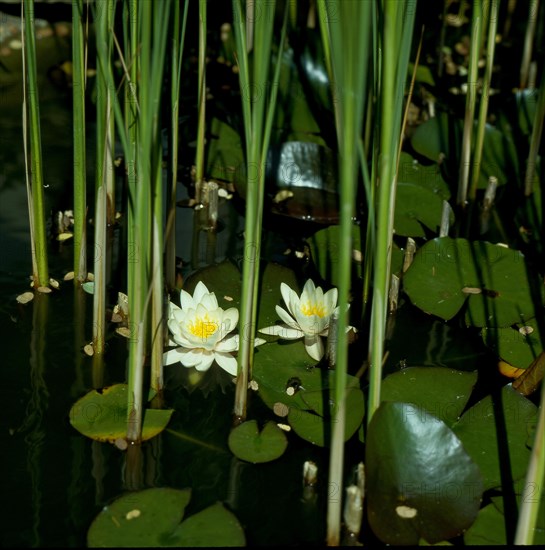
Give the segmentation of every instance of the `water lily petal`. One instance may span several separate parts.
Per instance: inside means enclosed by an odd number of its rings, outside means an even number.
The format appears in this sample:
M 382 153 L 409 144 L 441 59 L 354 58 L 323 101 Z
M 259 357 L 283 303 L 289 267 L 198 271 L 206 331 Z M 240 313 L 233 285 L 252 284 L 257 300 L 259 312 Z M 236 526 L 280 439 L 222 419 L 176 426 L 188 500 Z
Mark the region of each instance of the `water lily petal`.
M 284 324 L 279 324 L 259 329 L 259 332 L 270 335 L 274 335 L 279 336 L 284 339 L 297 339 L 306 335 L 300 330 L 292 328 Z
M 225 335 L 233 330 L 236 326 L 238 322 L 239 318 L 239 313 L 237 308 L 230 308 L 224 311 L 223 310 L 223 314 L 222 325 L 223 335 Z
M 196 305 L 194 300 L 192 296 L 186 291 L 182 289 L 180 292 L 180 299 L 181 307 L 183 310 L 196 309 Z
M 322 340 L 320 336 L 305 336 L 304 341 L 305 348 L 310 357 L 318 361 L 323 357 L 324 353 L 324 346 Z
M 237 376 L 237 361 L 231 354 L 215 351 L 214 356 L 215 360 L 221 368 L 233 376 Z
M 185 367 L 191 367 L 199 365 L 203 361 L 203 356 L 206 352 L 205 350 L 197 348 L 195 349 L 186 349 L 182 348 L 180 354 L 181 352 L 181 358 L 180 360 Z
M 337 288 L 333 288 L 325 293 L 324 298 L 324 304 L 328 315 L 331 315 L 335 308 L 337 303 L 338 296 L 338 292 Z
M 164 366 L 173 364 L 181 361 L 182 354 L 181 352 L 182 348 L 176 348 L 163 353 L 163 364 Z
M 208 370 L 212 364 L 214 360 L 215 355 L 213 351 L 203 350 L 200 356 L 201 362 L 195 365 L 196 370 L 203 372 Z
M 230 352 L 238 350 L 239 344 L 239 335 L 233 335 L 229 336 L 218 343 L 215 347 L 215 351 L 224 352 Z
M 266 343 L 267 341 L 267 340 L 257 337 L 255 337 L 254 342 L 254 347 L 256 347 Z
M 281 293 L 289 312 L 293 315 L 295 310 L 299 309 L 299 298 L 293 289 L 290 288 L 287 284 L 282 282 L 281 285 Z
M 215 295 L 215 293 L 209 293 L 204 295 L 203 295 L 199 303 L 203 305 L 208 311 L 210 311 L 218 309 L 218 304 L 217 299 Z
M 176 333 L 173 333 L 172 336 L 173 341 L 174 339 L 175 345 L 182 346 L 189 349 L 200 347 L 198 344 L 189 340 L 180 332 Z
M 201 303 L 202 300 L 205 295 L 210 293 L 208 289 L 205 284 L 201 281 L 199 281 L 194 290 L 193 295 L 193 299 L 196 304 Z
M 282 321 L 292 328 L 295 329 L 299 329 L 299 326 L 293 318 L 281 307 L 277 305 L 278 306 L 275 306 L 277 314 L 278 314 Z
M 312 279 L 308 279 L 304 285 L 303 290 L 301 294 L 300 301 L 304 303 L 309 302 L 307 301 L 314 302 L 316 299 L 316 288 L 314 283 Z

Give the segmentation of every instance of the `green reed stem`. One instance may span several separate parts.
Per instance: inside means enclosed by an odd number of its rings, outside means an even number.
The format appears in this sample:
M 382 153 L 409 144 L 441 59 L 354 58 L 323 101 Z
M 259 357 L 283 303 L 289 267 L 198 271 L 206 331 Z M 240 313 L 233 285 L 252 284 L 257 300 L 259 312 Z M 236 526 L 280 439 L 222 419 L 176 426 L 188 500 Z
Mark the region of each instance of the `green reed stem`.
M 24 0 L 22 10 L 22 24 L 24 32 L 22 53 L 23 61 L 25 84 L 23 103 L 24 136 L 26 137 L 27 127 L 26 123 L 28 106 L 28 128 L 30 132 L 30 184 L 26 190 L 30 187 L 29 204 L 29 212 L 31 216 L 31 238 L 33 275 L 34 287 L 49 287 L 48 262 L 43 184 L 43 173 L 40 122 L 39 95 L 36 60 L 34 5 L 34 0 Z
M 275 2 L 260 0 L 253 7 L 258 6 L 260 15 L 253 26 L 253 69 L 251 81 L 248 68 L 247 31 L 240 0 L 233 0 L 235 23 L 235 32 L 245 134 L 247 178 L 245 229 L 245 247 L 242 271 L 242 291 L 240 325 L 240 349 L 238 355 L 238 372 L 234 412 L 236 418 L 244 419 L 246 415 L 247 385 L 252 368 L 255 336 L 261 241 L 261 224 L 263 207 L 266 158 L 271 125 L 265 124 L 265 116 L 267 80 L 272 49 L 272 38 L 274 22 Z M 274 108 L 275 94 L 269 100 L 269 114 Z M 281 63 L 281 51 L 276 62 Z M 288 23 L 285 17 L 284 26 Z
M 199 0 L 199 63 L 198 72 L 199 76 L 198 89 L 199 104 L 198 119 L 197 147 L 196 152 L 196 198 L 197 202 L 202 202 L 202 188 L 204 180 L 205 137 L 206 121 L 206 52 L 207 42 L 206 38 L 207 28 L 207 0 Z
M 133 297 L 129 296 L 129 309 L 133 325 L 139 328 L 129 344 L 128 401 L 128 417 L 127 438 L 131 441 L 140 441 L 143 415 L 143 391 L 144 363 L 150 328 L 154 333 L 152 359 L 152 384 L 162 384 L 162 357 L 158 365 L 159 349 L 162 356 L 163 339 L 156 336 L 161 332 L 163 299 L 162 290 L 162 261 L 163 245 L 161 236 L 162 212 L 161 144 L 160 109 L 168 23 L 167 15 L 171 8 L 170 1 L 160 2 L 143 2 L 138 4 L 139 60 L 140 71 L 138 85 L 139 112 L 137 120 L 137 138 L 136 189 L 132 189 L 129 208 L 134 210 L 133 220 L 137 225 L 133 229 L 135 258 L 129 258 L 129 269 L 134 270 L 134 280 Z M 150 324 L 148 310 L 151 301 L 152 320 Z M 155 257 L 153 249 L 153 244 L 160 246 Z M 154 266 L 151 261 L 154 257 L 159 260 Z
M 541 386 L 541 396 L 538 419 L 533 445 L 525 480 L 524 489 L 514 541 L 514 545 L 530 545 L 535 544 L 534 539 L 537 529 L 537 523 L 538 515 L 542 501 L 539 495 L 543 490 L 543 483 L 545 479 L 545 454 L 542 452 L 545 447 L 545 385 L 542 381 Z M 531 496 L 537 487 L 537 497 Z M 526 494 L 528 491 L 530 495 Z
M 472 166 L 471 183 L 469 191 L 469 198 L 475 201 L 479 177 L 482 158 L 484 140 L 489 101 L 490 86 L 493 68 L 496 39 L 497 25 L 499 6 L 499 0 L 492 0 L 490 8 L 490 14 L 486 52 L 486 65 L 481 98 L 479 106 L 479 112 Z
M 174 289 L 176 285 L 176 204 L 178 172 L 179 125 L 179 102 L 181 78 L 181 70 L 183 55 L 183 49 L 189 2 L 184 3 L 183 19 L 180 27 L 180 2 L 176 1 L 174 5 L 174 26 L 171 44 L 171 124 L 170 131 L 171 135 L 170 144 L 170 168 L 169 175 L 170 181 L 167 210 L 167 221 L 165 229 L 165 269 L 166 285 L 169 290 Z
M 382 372 L 390 274 L 395 198 L 397 183 L 396 169 L 398 162 L 399 141 L 401 140 L 401 121 L 408 64 L 411 47 L 416 7 L 416 1 L 406 2 L 404 10 L 399 9 L 399 3 L 394 0 L 386 0 L 384 8 L 384 23 L 382 33 L 382 62 L 380 92 L 380 150 L 378 170 L 379 183 L 377 197 L 377 226 L 374 258 L 373 291 L 370 338 L 370 379 L 367 423 L 369 423 L 380 402 Z
M 93 311 L 93 346 L 95 355 L 100 355 L 104 352 L 106 323 L 107 235 L 108 199 L 109 180 L 113 179 L 113 117 L 111 117 L 114 98 L 110 63 L 111 59 L 112 42 L 110 30 L 114 15 L 115 5 L 114 0 L 108 0 L 97 4 L 95 14 L 97 45 L 97 142 L 95 186 L 96 186 L 94 223 L 95 227 L 94 239 L 95 243 Z
M 530 140 L 530 150 L 526 166 L 524 192 L 526 197 L 531 195 L 534 189 L 534 180 L 539 148 L 541 141 L 542 134 L 545 115 L 545 66 L 543 66 L 540 84 L 538 92 L 538 98 L 532 128 L 532 134 Z
M 476 102 L 476 97 L 478 70 L 478 63 L 480 55 L 480 47 L 483 30 L 482 9 L 482 0 L 473 0 L 471 36 L 471 46 L 468 75 L 466 103 L 462 143 L 462 148 L 459 171 L 457 203 L 461 206 L 465 206 L 467 197 L 472 147 L 472 137 L 474 129 L 474 118 Z
M 339 317 L 337 330 L 335 381 L 335 402 L 337 406 L 332 416 L 332 435 L 330 456 L 329 485 L 341 488 L 343 484 L 343 470 L 346 410 L 345 409 L 348 357 L 347 329 L 348 325 L 348 302 L 351 285 L 352 239 L 353 220 L 358 184 L 358 156 L 360 148 L 363 123 L 364 103 L 367 96 L 366 83 L 367 65 L 369 59 L 371 4 L 367 2 L 346 2 L 337 4 L 338 10 L 335 17 L 321 22 L 327 24 L 329 31 L 321 34 L 332 41 L 325 49 L 330 49 L 334 83 L 338 105 L 337 129 L 340 157 L 340 220 L 339 243 Z M 327 544 L 336 546 L 340 543 L 341 498 L 329 500 L 327 515 Z
M 77 286 L 86 280 L 87 274 L 86 220 L 87 216 L 86 192 L 85 99 L 86 82 L 85 77 L 85 47 L 83 8 L 83 0 L 72 0 L 72 62 L 73 72 L 72 76 L 73 92 L 73 128 L 74 150 L 74 262 L 74 282 Z

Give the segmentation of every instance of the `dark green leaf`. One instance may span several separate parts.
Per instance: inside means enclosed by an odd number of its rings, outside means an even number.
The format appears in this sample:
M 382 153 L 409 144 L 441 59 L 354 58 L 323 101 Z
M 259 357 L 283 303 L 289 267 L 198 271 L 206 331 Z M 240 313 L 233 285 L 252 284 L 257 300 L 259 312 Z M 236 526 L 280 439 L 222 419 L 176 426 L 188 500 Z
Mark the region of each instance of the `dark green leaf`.
M 407 403 L 383 402 L 376 411 L 368 428 L 366 448 L 366 471 L 368 518 L 374 533 L 385 543 L 395 545 L 417 545 L 421 537 L 432 544 L 459 535 L 473 523 L 478 511 L 483 488 L 481 475 L 477 466 L 465 451 L 459 439 L 443 422 L 423 409 Z
M 261 432 L 258 430 L 257 421 L 251 420 L 243 423 L 233 429 L 229 435 L 228 444 L 230 449 L 234 455 L 243 460 L 253 463 L 260 463 L 269 462 L 278 458 L 283 454 L 287 446 L 287 440 L 282 430 L 278 428 L 274 422 L 267 422 Z

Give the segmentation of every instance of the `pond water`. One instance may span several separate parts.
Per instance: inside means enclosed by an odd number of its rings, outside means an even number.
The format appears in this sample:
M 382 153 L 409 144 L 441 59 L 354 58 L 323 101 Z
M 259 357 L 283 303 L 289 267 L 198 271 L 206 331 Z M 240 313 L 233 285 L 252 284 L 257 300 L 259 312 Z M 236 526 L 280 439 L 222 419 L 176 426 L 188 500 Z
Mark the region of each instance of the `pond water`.
M 0 193 L 0 326 L 3 380 L 0 389 L 2 407 L 0 441 L 2 470 L 1 493 L 5 500 L 0 520 L 0 545 L 6 547 L 80 547 L 86 545 L 86 533 L 92 520 L 105 505 L 128 489 L 158 486 L 193 489 L 188 515 L 220 501 L 235 513 L 245 531 L 248 544 L 262 546 L 277 545 L 322 544 L 325 539 L 325 514 L 328 498 L 338 498 L 341 489 L 327 486 L 328 451 L 310 444 L 291 433 L 287 452 L 277 461 L 255 466 L 233 457 L 227 446 L 235 388 L 223 370 L 211 369 L 195 390 L 187 369 L 174 366 L 166 368 L 166 404 L 175 410 L 167 431 L 142 446 L 139 457 L 130 455 L 109 444 L 94 442 L 77 433 L 69 423 L 70 407 L 102 378 L 103 386 L 125 381 L 126 341 L 115 333 L 109 338 L 103 371 L 99 372 L 82 348 L 91 338 L 91 297 L 61 279 L 72 267 L 72 245 L 50 240 L 50 276 L 61 281 L 61 289 L 49 295 L 40 295 L 28 305 L 17 304 L 16 296 L 28 289 L 31 267 L 21 125 L 20 93 L 10 87 L 1 104 Z M 466 330 L 432 319 L 403 302 L 395 321 L 386 372 L 412 365 L 442 365 L 470 371 L 489 358 L 477 336 L 469 338 Z M 44 77 L 41 111 L 47 215 L 71 208 L 71 120 L 67 90 L 59 90 Z M 216 260 L 240 254 L 242 219 L 231 205 L 223 205 Z M 319 477 L 316 498 L 303 499 L 302 464 L 309 459 L 318 465 Z M 181 209 L 179 226 L 178 257 L 190 259 L 191 210 Z M 346 448 L 346 482 L 350 481 L 355 465 L 363 459 L 363 446 L 354 438 Z M 270 227 L 268 232 L 270 257 L 278 261 L 284 242 Z M 264 420 L 274 417 L 255 395 L 250 404 L 250 416 Z M 91 167 L 94 143 L 89 125 L 88 158 Z M 52 64 L 62 61 L 66 52 L 60 52 Z

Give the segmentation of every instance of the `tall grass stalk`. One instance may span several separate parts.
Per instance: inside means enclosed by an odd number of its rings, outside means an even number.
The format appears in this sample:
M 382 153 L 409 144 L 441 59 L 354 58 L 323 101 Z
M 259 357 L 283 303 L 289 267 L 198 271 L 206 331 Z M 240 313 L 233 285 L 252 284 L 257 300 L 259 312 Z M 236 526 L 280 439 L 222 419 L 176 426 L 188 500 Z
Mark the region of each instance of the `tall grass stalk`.
M 199 40 L 198 85 L 198 127 L 196 157 L 196 198 L 197 202 L 202 202 L 203 198 L 204 168 L 205 152 L 206 105 L 206 66 L 207 28 L 207 0 L 199 0 Z M 198 215 L 197 211 L 194 215 Z
M 490 8 L 489 23 L 486 51 L 486 65 L 481 97 L 479 107 L 479 112 L 473 156 L 471 180 L 471 185 L 469 191 L 469 198 L 475 201 L 480 171 L 488 110 L 490 86 L 493 68 L 496 38 L 499 4 L 499 0 L 492 0 Z
M 174 18 L 173 36 L 171 42 L 171 120 L 170 135 L 169 193 L 167 207 L 167 220 L 165 230 L 165 276 L 167 288 L 171 290 L 175 288 L 176 284 L 176 208 L 179 136 L 179 104 L 183 50 L 189 2 L 186 0 L 184 4 L 183 16 L 181 21 L 181 5 L 179 1 L 174 2 Z
M 87 272 L 86 220 L 87 216 L 86 195 L 86 150 L 85 127 L 85 92 L 86 88 L 85 69 L 85 50 L 83 0 L 72 0 L 72 60 L 73 110 L 74 168 L 73 175 L 74 181 L 74 282 L 77 286 L 86 280 Z
M 470 167 L 473 139 L 475 109 L 476 105 L 478 69 L 478 63 L 480 55 L 480 47 L 483 31 L 482 0 L 474 0 L 472 11 L 471 42 L 466 101 L 461 156 L 459 170 L 457 202 L 459 206 L 465 207 L 468 191 Z
M 330 30 L 321 34 L 331 43 L 324 49 L 331 52 L 332 69 L 334 90 L 339 91 L 337 98 L 338 104 L 337 129 L 340 158 L 340 207 L 338 304 L 340 313 L 337 327 L 335 389 L 336 410 L 332 415 L 332 435 L 330 456 L 329 485 L 335 487 L 342 487 L 346 412 L 345 405 L 348 361 L 347 340 L 348 314 L 348 299 L 351 286 L 352 236 L 354 211 L 358 186 L 358 155 L 363 125 L 364 102 L 366 97 L 366 76 L 369 57 L 371 6 L 370 2 L 343 2 L 338 4 L 338 15 L 320 23 Z M 327 544 L 333 546 L 339 545 L 342 506 L 340 499 L 329 499 L 327 515 Z
M 384 5 L 382 33 L 382 51 L 380 88 L 380 142 L 376 215 L 377 222 L 373 277 L 373 296 L 369 339 L 370 357 L 370 384 L 367 422 L 369 423 L 380 402 L 382 370 L 390 277 L 391 254 L 393 243 L 393 225 L 397 178 L 396 169 L 398 162 L 399 141 L 401 140 L 401 121 L 405 86 L 413 33 L 416 8 L 416 0 L 405 3 L 403 10 L 399 8 L 399 3 L 394 0 L 387 0 Z
M 525 479 L 524 490 L 514 541 L 514 545 L 531 545 L 535 543 L 534 539 L 536 532 L 538 515 L 542 499 L 527 495 L 526 492 L 533 493 L 536 487 L 538 496 L 543 490 L 543 483 L 545 479 L 545 455 L 542 450 L 545 448 L 545 385 L 542 381 L 541 386 L 541 396 L 538 420 L 528 468 Z
M 95 355 L 103 355 L 105 344 L 106 314 L 107 243 L 108 189 L 112 186 L 107 181 L 113 178 L 113 145 L 114 141 L 112 107 L 114 99 L 113 79 L 111 73 L 112 34 L 110 30 L 112 25 L 115 7 L 115 2 L 111 0 L 106 0 L 97 4 L 95 13 L 97 52 L 97 152 L 96 156 L 94 234 L 95 249 L 94 268 L 93 323 L 93 347 Z
M 140 441 L 143 415 L 143 388 L 144 364 L 150 327 L 155 336 L 161 332 L 163 298 L 162 293 L 162 210 L 162 191 L 160 109 L 168 23 L 168 14 L 171 8 L 171 1 L 161 2 L 138 2 L 138 19 L 139 71 L 137 85 L 139 111 L 137 121 L 137 139 L 136 188 L 130 189 L 130 206 L 133 210 L 132 219 L 136 225 L 133 230 L 135 258 L 128 265 L 134 272 L 133 296 L 129 296 L 129 310 L 133 325 L 138 328 L 129 343 L 128 406 L 128 423 L 127 438 L 131 441 Z M 163 344 L 162 336 L 153 338 L 153 384 L 162 384 L 162 365 L 158 366 L 158 356 Z M 148 307 L 151 295 L 152 323 L 150 323 Z M 160 247 L 155 257 L 153 243 Z M 153 258 L 161 260 L 152 264 Z
M 545 65 L 543 65 L 539 89 L 537 90 L 538 95 L 537 104 L 534 117 L 532 129 L 532 134 L 530 140 L 530 150 L 526 166 L 524 190 L 526 196 L 530 196 L 534 189 L 534 177 L 535 177 L 539 146 L 541 142 L 545 115 Z M 543 172 L 543 163 L 542 170 Z
M 242 271 L 242 291 L 240 325 L 241 334 L 238 358 L 238 372 L 234 412 L 236 418 L 244 419 L 246 415 L 247 387 L 252 366 L 255 336 L 261 243 L 261 224 L 263 207 L 266 160 L 269 136 L 265 132 L 265 111 L 267 100 L 267 81 L 272 50 L 272 40 L 276 2 L 261 0 L 256 2 L 258 16 L 253 23 L 254 32 L 252 77 L 250 80 L 246 30 L 246 24 L 253 22 L 243 16 L 241 0 L 233 0 L 236 42 L 245 136 L 247 178 L 245 229 L 245 247 Z M 276 101 L 269 100 L 269 114 L 274 109 Z M 276 62 L 281 63 L 281 51 Z
M 524 89 L 527 87 L 529 79 L 530 67 L 532 57 L 533 43 L 535 35 L 539 9 L 539 0 L 531 0 L 528 4 L 528 23 L 526 29 L 523 54 L 521 62 L 520 81 L 520 89 Z
M 36 59 L 34 0 L 23 0 L 22 5 L 22 55 L 24 86 L 23 99 L 23 122 L 27 187 L 27 196 L 29 204 L 29 213 L 31 233 L 32 264 L 33 272 L 32 277 L 35 288 L 49 286 L 48 260 L 43 187 L 44 187 L 41 142 L 39 99 Z M 30 175 L 28 168 L 27 141 L 26 137 L 28 129 L 30 133 Z

